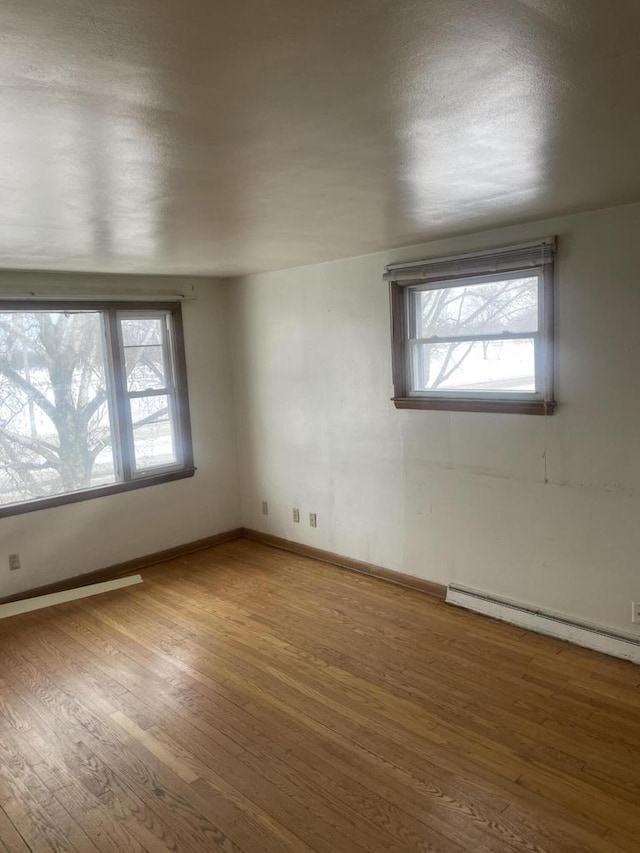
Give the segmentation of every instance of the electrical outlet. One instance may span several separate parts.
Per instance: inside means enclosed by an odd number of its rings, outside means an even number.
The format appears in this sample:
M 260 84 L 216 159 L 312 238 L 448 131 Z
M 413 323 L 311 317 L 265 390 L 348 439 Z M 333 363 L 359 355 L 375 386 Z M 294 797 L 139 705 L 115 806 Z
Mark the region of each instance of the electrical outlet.
M 262 501 L 262 514 L 266 516 L 267 515 L 269 514 L 269 510 L 268 503 L 267 501 Z
M 640 602 L 632 602 L 632 623 L 640 624 Z
M 9 567 L 9 571 L 15 571 L 21 569 L 21 563 L 19 554 L 11 554 L 8 559 Z
M 292 513 L 293 520 L 296 524 L 300 522 L 300 512 L 299 508 L 293 508 Z
M 317 526 L 317 517 L 316 513 L 310 513 L 309 516 L 309 523 L 312 528 L 316 528 Z

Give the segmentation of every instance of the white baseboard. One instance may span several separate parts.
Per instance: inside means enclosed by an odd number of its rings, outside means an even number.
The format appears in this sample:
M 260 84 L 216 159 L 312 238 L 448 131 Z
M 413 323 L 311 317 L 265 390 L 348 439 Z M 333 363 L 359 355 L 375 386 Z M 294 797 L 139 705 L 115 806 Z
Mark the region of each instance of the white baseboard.
M 454 584 L 450 584 L 447 589 L 446 603 L 474 611 L 536 632 L 558 638 L 580 646 L 640 664 L 640 637 L 619 633 L 600 626 L 580 622 L 564 616 L 504 599 Z
M 106 592 L 140 583 L 142 583 L 142 577 L 139 574 L 89 585 L 59 592 L 16 601 L 0 605 L 0 619 L 6 618 L 20 614 Z

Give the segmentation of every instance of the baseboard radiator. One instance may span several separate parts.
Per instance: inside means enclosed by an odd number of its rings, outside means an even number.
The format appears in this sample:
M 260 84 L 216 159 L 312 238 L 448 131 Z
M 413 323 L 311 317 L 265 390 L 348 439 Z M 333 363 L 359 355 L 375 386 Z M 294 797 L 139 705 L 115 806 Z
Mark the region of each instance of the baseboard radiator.
M 603 627 L 577 621 L 573 619 L 454 584 L 450 584 L 447 589 L 446 602 L 536 632 L 564 640 L 574 644 L 640 664 L 640 638 L 610 630 Z
M 114 579 L 103 582 L 82 586 L 2 604 L 0 604 L 0 619 L 6 618 L 44 608 L 112 591 L 144 582 L 140 574 Z

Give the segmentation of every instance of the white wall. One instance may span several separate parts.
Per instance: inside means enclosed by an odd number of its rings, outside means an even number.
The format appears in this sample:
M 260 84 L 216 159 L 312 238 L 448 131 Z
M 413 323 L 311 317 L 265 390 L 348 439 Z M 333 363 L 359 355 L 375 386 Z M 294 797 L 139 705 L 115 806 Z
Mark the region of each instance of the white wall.
M 73 276 L 67 278 L 76 286 L 86 284 L 104 291 L 116 286 L 143 287 L 156 294 L 195 286 L 198 298 L 183 303 L 183 317 L 196 473 L 192 478 L 56 508 L 0 519 L 0 597 L 77 575 L 238 527 L 240 521 L 236 462 L 237 458 L 229 356 L 228 319 L 228 284 L 207 279 L 180 281 L 164 278 Z M 0 274 L 0 288 L 35 282 L 38 287 L 64 282 L 65 276 L 34 274 Z M 15 552 L 21 555 L 22 570 L 9 573 L 6 556 Z
M 252 277 L 234 286 L 236 391 L 241 453 L 242 523 L 250 527 L 441 583 L 456 582 L 631 632 L 630 601 L 640 599 L 640 204 L 443 241 L 418 247 Z M 503 245 L 555 234 L 561 238 L 557 270 L 558 412 L 550 417 L 395 410 L 392 403 L 387 285 L 380 279 L 385 263 Z M 308 527 L 308 511 L 318 512 L 318 530 Z M 291 521 L 291 507 L 303 510 L 300 525 Z M 270 501 L 270 516 L 261 515 L 262 499 Z

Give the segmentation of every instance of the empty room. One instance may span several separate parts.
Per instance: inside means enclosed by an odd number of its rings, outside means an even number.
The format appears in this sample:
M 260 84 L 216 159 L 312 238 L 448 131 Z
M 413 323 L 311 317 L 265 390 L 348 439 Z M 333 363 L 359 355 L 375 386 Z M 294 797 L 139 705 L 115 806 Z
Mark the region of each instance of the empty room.
M 640 2 L 633 0 L 145 0 L 0 0 L 0 853 L 638 853 L 640 849 L 640 380 Z

